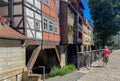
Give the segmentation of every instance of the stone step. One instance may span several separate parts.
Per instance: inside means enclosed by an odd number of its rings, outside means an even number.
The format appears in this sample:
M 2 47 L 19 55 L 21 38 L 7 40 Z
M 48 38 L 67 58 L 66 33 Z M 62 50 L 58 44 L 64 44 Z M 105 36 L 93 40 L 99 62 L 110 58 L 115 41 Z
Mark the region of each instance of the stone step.
M 39 74 L 28 74 L 28 81 L 43 81 L 41 79 L 41 75 Z

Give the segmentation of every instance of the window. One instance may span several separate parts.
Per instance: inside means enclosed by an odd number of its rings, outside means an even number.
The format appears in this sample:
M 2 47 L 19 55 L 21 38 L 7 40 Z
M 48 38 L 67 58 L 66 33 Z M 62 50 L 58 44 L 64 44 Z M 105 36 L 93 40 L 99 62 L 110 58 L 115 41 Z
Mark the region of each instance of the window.
M 51 19 L 49 22 L 49 32 L 53 32 L 53 21 Z
M 56 23 L 54 23 L 54 33 L 57 34 L 58 34 L 58 24 Z
M 48 6 L 50 6 L 50 0 L 45 0 L 45 4 Z
M 79 24 L 82 25 L 82 21 L 80 17 L 79 18 Z
M 58 30 L 55 26 L 55 34 L 57 34 Z
M 44 31 L 48 31 L 48 19 L 44 17 L 43 20 L 43 29 Z
M 59 1 L 56 0 L 55 2 L 56 8 L 56 12 L 59 13 Z
M 80 38 L 82 39 L 82 33 L 80 31 L 78 35 L 79 37 Z
M 39 21 L 35 21 L 35 30 L 39 31 L 40 29 L 40 22 Z

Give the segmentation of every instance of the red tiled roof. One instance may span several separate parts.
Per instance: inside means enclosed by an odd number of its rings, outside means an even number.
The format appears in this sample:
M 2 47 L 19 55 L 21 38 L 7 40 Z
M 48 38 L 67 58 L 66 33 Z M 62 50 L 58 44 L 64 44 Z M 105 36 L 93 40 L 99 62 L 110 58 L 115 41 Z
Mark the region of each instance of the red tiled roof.
M 22 40 L 27 38 L 27 37 L 23 35 L 9 27 L 0 26 L 0 38 L 4 38 L 17 39 L 22 39 Z

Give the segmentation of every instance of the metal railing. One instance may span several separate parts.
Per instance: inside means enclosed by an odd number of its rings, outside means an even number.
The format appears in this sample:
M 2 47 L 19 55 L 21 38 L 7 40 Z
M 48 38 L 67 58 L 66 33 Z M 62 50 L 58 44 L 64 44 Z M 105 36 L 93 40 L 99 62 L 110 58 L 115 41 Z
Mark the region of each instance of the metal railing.
M 23 74 L 23 72 L 20 72 L 20 73 L 13 75 L 6 77 L 2 79 L 0 79 L 0 81 L 6 81 L 13 77 L 17 77 L 15 79 L 15 81 L 19 81 L 19 77 L 18 79 L 19 75 Z
M 88 51 L 78 52 L 77 57 L 77 67 L 78 71 L 80 68 L 85 66 L 86 62 L 86 60 L 87 56 L 85 54 L 87 53 L 91 53 L 91 55 L 89 56 L 88 54 L 88 57 L 90 57 L 89 59 L 91 64 L 95 61 L 96 61 L 102 57 L 101 54 L 101 53 L 103 49 L 98 49 L 100 50 L 96 50 Z

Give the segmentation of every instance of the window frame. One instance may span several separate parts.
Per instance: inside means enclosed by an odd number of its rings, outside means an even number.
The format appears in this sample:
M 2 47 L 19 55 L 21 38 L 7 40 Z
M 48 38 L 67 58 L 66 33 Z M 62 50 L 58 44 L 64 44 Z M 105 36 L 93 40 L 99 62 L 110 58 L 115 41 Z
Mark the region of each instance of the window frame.
M 55 8 L 56 6 L 55 10 L 58 14 L 59 13 L 59 9 L 60 5 L 59 1 L 55 0 Z
M 34 23 L 34 27 L 36 31 L 40 31 L 40 22 L 37 20 L 35 20 Z M 36 26 L 36 21 L 38 24 L 38 26 Z
M 49 22 L 48 18 L 44 17 L 43 18 L 43 31 L 49 32 L 48 31 L 49 27 L 49 23 L 47 22 Z M 45 26 L 46 24 L 46 28 Z
M 50 0 L 45 0 L 44 4 L 48 6 L 50 6 Z
M 57 34 L 58 34 L 58 24 L 55 22 L 54 23 L 54 33 Z M 55 27 L 57 30 L 57 31 L 55 31 Z
M 52 20 L 49 20 L 49 32 L 54 33 L 54 24 Z M 50 30 L 50 25 L 52 28 L 52 30 Z

